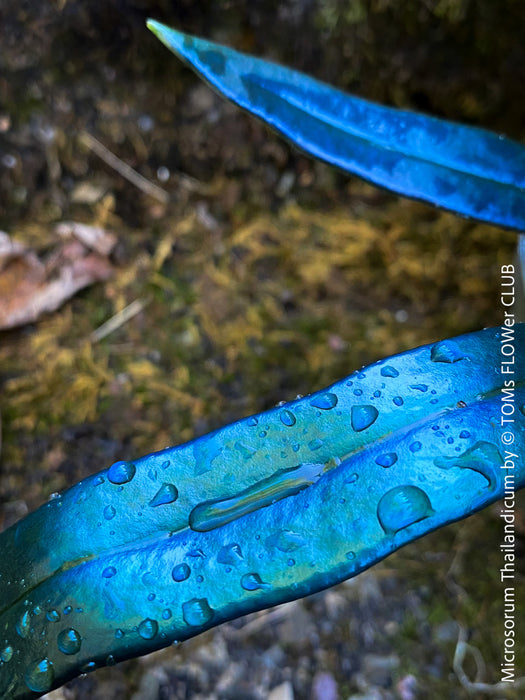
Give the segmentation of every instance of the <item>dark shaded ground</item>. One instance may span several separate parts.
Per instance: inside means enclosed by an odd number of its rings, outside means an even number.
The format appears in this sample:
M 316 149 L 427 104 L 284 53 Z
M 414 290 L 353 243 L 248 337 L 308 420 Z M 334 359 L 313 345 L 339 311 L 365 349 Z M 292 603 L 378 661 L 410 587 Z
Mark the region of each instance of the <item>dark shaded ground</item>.
M 57 491 L 121 458 L 132 457 L 184 441 L 227 422 L 323 386 L 376 359 L 433 340 L 500 323 L 499 266 L 513 261 L 516 234 L 459 219 L 417 203 L 403 201 L 300 155 L 258 123 L 215 96 L 175 60 L 144 28 L 147 16 L 286 63 L 369 98 L 499 130 L 523 141 L 525 134 L 523 6 L 516 2 L 389 2 L 163 2 L 140 1 L 20 3 L 13 7 L 4 0 L 0 5 L 0 227 L 44 254 L 54 239 L 53 224 L 68 219 L 101 226 L 118 234 L 112 281 L 88 289 L 39 323 L 0 335 L 1 421 L 0 527 L 6 527 Z M 415 543 L 357 579 L 309 599 L 226 625 L 183 645 L 79 679 L 53 695 L 55 699 L 156 698 L 389 699 L 486 697 L 462 686 L 452 666 L 460 628 L 484 661 L 480 680 L 498 682 L 502 648 L 499 520 L 496 507 Z M 170 195 L 164 204 L 136 189 L 86 147 L 85 131 Z M 99 325 L 138 298 L 146 308 L 99 343 L 90 338 Z M 463 665 L 470 680 L 476 677 L 475 651 Z

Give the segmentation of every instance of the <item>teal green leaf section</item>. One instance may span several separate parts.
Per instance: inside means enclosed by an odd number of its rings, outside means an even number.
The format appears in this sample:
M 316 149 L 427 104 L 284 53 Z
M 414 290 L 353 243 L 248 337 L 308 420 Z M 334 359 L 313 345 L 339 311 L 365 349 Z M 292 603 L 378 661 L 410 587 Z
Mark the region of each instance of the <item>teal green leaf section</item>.
M 505 495 L 504 475 L 510 475 L 515 490 L 525 485 L 525 323 L 507 329 L 494 328 L 427 345 L 370 365 L 323 390 L 241 420 L 184 444 L 128 462 L 119 462 L 73 486 L 0 535 L 0 698 L 35 698 L 79 674 L 163 647 L 243 614 L 313 593 L 356 575 L 405 544 L 450 522 L 466 517 Z M 511 407 L 513 422 L 502 426 L 502 403 Z M 501 361 L 513 357 L 512 374 L 501 374 Z M 504 434 L 511 432 L 514 442 L 506 444 Z
M 456 213 L 525 232 L 525 148 L 522 144 L 486 130 L 462 125 L 413 112 L 383 106 L 352 96 L 303 74 L 279 65 L 241 53 L 213 42 L 181 33 L 153 20 L 148 20 L 148 26 L 163 43 L 213 87 L 230 100 L 259 117 L 301 149 L 324 161 L 402 195 L 422 200 Z

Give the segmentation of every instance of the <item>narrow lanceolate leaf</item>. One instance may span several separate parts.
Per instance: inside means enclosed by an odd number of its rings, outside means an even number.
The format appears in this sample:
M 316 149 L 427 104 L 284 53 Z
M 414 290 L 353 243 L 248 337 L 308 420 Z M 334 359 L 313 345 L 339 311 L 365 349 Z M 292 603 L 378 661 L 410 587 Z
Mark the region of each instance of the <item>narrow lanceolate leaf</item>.
M 299 72 L 233 50 L 213 42 L 183 34 L 150 19 L 148 26 L 164 44 L 222 94 L 240 106 L 258 116 L 303 150 L 318 158 L 399 194 L 423 200 L 440 207 L 483 221 L 525 231 L 525 146 L 493 133 L 408 111 L 381 106 L 349 95 Z
M 506 330 L 489 329 L 416 349 L 369 366 L 326 389 L 237 422 L 188 443 L 129 462 L 119 462 L 72 487 L 0 535 L 0 698 L 36 697 L 80 673 L 163 647 L 243 614 L 306 595 L 335 584 L 362 571 L 406 543 L 448 523 L 467 516 L 504 495 L 505 488 L 524 486 L 525 422 L 525 323 Z M 501 428 L 502 398 L 513 417 L 514 423 Z M 501 358 L 513 357 L 512 375 L 500 374 Z M 512 432 L 514 443 L 503 443 L 504 432 Z M 503 393 L 505 378 L 515 383 Z

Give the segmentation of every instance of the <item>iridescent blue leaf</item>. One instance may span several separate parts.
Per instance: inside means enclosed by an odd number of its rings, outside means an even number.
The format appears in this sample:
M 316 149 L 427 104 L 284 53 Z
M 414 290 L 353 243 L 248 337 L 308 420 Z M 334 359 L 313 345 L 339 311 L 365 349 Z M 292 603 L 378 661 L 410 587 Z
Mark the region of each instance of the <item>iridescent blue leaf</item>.
M 318 158 L 402 195 L 423 200 L 445 209 L 483 221 L 525 231 L 525 146 L 486 130 L 466 126 L 408 111 L 382 106 L 347 94 L 301 73 L 233 50 L 213 42 L 183 34 L 150 19 L 148 26 L 164 44 L 222 94 L 240 106 L 258 116 L 300 148 Z
M 506 341 L 500 329 L 490 329 L 425 346 L 368 366 L 322 391 L 237 422 L 188 443 L 129 462 L 119 462 L 72 487 L 0 535 L 0 697 L 36 697 L 84 671 L 149 652 L 243 614 L 313 593 L 359 573 L 405 544 L 445 524 L 465 517 L 504 495 L 504 474 L 512 474 L 515 489 L 525 486 L 525 463 L 515 455 L 525 455 L 525 323 L 508 330 Z M 502 440 L 500 348 L 504 340 L 515 347 L 512 400 L 514 445 L 507 448 Z M 515 465 L 511 472 L 500 468 L 506 457 Z

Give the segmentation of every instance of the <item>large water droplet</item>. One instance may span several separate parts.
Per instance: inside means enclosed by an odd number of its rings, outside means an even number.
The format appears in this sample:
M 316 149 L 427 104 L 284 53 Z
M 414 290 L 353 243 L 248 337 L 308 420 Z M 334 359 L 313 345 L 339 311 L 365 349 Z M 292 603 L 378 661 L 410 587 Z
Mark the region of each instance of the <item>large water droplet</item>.
M 353 429 L 357 432 L 363 431 L 372 425 L 378 417 L 378 411 L 373 405 L 359 405 L 357 406 L 353 406 L 351 410 L 351 424 Z
M 54 678 L 54 671 L 52 662 L 49 659 L 45 658 L 30 665 L 25 674 L 25 681 L 30 690 L 41 693 L 49 690 L 53 684 Z
M 438 343 L 433 346 L 431 350 L 431 359 L 433 362 L 454 363 L 465 358 L 464 354 L 459 347 L 454 341 L 447 340 Z
M 327 410 L 334 408 L 338 402 L 338 398 L 336 394 L 330 392 L 326 392 L 326 393 L 316 396 L 310 401 L 310 405 L 316 408 Z
M 265 543 L 268 548 L 275 548 L 282 552 L 289 553 L 305 545 L 306 541 L 302 535 L 290 530 L 281 530 L 267 537 Z
M 387 365 L 381 369 L 381 375 L 384 377 L 389 377 L 394 378 L 398 376 L 399 376 L 399 371 L 394 368 L 394 367 Z
M 58 634 L 57 643 L 59 650 L 66 655 L 73 655 L 79 652 L 81 645 L 81 637 L 77 631 L 71 627 L 67 629 L 63 630 Z
M 149 503 L 150 506 L 155 507 L 165 504 L 169 504 L 175 502 L 178 497 L 178 491 L 176 487 L 172 484 L 168 483 L 163 483 L 162 485 L 155 495 Z
M 30 619 L 30 613 L 26 610 L 20 617 L 16 623 L 15 628 L 20 637 L 25 638 L 29 635 L 31 622 Z
M 257 573 L 248 573 L 243 575 L 241 579 L 241 584 L 242 588 L 248 591 L 253 591 L 261 589 L 271 588 L 271 585 L 263 582 L 259 574 Z
M 196 597 L 182 604 L 183 614 L 183 618 L 186 623 L 191 626 L 201 626 L 207 624 L 213 618 L 213 610 L 210 606 L 206 598 L 197 599 Z
M 158 625 L 157 621 L 149 618 L 145 618 L 138 626 L 138 632 L 141 637 L 146 640 L 151 639 L 155 637 L 158 631 Z
M 109 521 L 110 520 L 111 520 L 115 517 L 116 511 L 116 509 L 111 505 L 109 505 L 104 508 L 103 514 L 105 519 Z
M 234 566 L 238 564 L 243 560 L 243 556 L 241 548 L 237 543 L 233 543 L 228 545 L 221 547 L 217 556 L 217 561 L 222 564 Z
M 296 420 L 295 416 L 290 410 L 286 409 L 280 413 L 280 419 L 283 424 L 289 427 L 293 426 L 296 422 Z
M 423 490 L 417 487 L 410 485 L 402 485 L 389 490 L 381 499 L 378 506 L 377 513 L 380 524 L 386 533 L 394 533 L 434 514 L 429 498 Z
M 0 654 L 0 661 L 6 663 L 10 661 L 13 655 L 13 647 L 9 646 L 6 646 L 2 651 Z
M 191 570 L 189 566 L 185 562 L 174 567 L 172 571 L 172 576 L 173 580 L 177 582 L 181 582 L 185 580 L 190 576 Z
M 120 461 L 113 464 L 108 471 L 108 478 L 111 483 L 119 485 L 122 484 L 127 483 L 132 480 L 136 472 L 136 467 L 132 462 Z
M 396 453 L 390 452 L 392 453 L 385 453 L 378 456 L 375 461 L 379 465 L 383 467 L 388 468 L 394 465 L 398 461 L 398 457 Z

